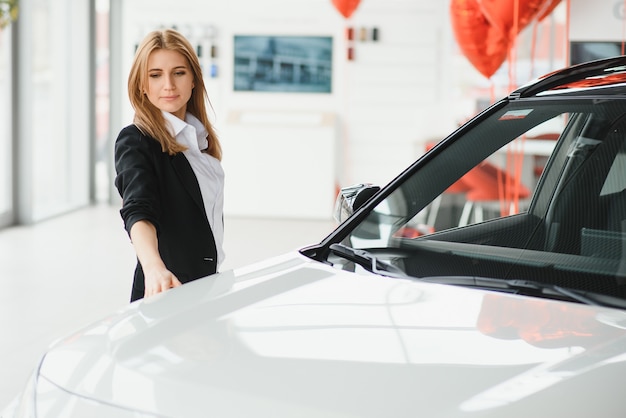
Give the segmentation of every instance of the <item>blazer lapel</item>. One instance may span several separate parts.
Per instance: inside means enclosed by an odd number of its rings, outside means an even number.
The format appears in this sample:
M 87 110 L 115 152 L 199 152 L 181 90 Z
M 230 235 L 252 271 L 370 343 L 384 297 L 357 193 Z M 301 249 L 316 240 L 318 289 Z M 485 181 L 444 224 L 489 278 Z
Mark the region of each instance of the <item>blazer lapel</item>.
M 204 206 L 200 189 L 197 179 L 187 159 L 181 152 L 172 157 L 171 161 L 173 167 L 181 182 L 194 201 L 204 213 Z

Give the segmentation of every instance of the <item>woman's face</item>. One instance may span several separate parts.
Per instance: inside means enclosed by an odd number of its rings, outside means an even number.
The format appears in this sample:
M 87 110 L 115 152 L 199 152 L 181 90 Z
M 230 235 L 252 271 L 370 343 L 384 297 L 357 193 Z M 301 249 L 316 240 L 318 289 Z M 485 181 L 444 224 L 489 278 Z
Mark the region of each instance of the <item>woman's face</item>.
M 150 102 L 159 109 L 173 114 L 184 121 L 187 103 L 191 97 L 193 86 L 194 88 L 193 75 L 186 58 L 180 52 L 164 49 L 158 49 L 151 52 L 148 58 L 148 80 L 146 94 Z

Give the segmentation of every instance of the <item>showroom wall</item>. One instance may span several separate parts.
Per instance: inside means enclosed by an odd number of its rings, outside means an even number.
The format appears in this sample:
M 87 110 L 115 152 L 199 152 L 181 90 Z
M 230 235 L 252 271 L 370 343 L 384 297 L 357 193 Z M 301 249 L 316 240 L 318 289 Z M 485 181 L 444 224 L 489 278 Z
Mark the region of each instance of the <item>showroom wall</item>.
M 570 39 L 574 41 L 608 41 L 621 42 L 626 35 L 626 30 L 624 18 L 626 13 L 626 3 L 622 0 L 598 0 L 591 2 L 584 0 L 571 0 Z
M 201 48 L 208 92 L 214 109 L 214 119 L 225 150 L 223 161 L 227 176 L 226 215 L 308 217 L 330 217 L 337 188 L 357 182 L 385 183 L 424 152 L 424 142 L 448 134 L 467 111 L 467 103 L 452 104 L 458 89 L 449 80 L 464 64 L 459 58 L 449 29 L 448 2 L 388 0 L 364 0 L 349 19 L 345 19 L 334 7 L 330 0 L 245 0 L 217 1 L 113 0 L 112 5 L 112 28 L 116 28 L 119 45 L 111 45 L 121 51 L 119 72 L 111 76 L 120 85 L 111 87 L 123 90 L 118 103 L 112 102 L 113 121 L 119 125 L 110 127 L 114 133 L 133 118 L 125 93 L 126 77 L 136 44 L 150 30 L 163 26 L 175 26 Z M 234 37 L 239 35 L 288 36 L 330 36 L 332 40 L 332 83 L 329 93 L 235 91 L 233 86 L 234 58 Z M 346 27 L 352 28 L 352 40 L 348 39 Z M 348 48 L 352 48 L 352 60 L 348 56 Z

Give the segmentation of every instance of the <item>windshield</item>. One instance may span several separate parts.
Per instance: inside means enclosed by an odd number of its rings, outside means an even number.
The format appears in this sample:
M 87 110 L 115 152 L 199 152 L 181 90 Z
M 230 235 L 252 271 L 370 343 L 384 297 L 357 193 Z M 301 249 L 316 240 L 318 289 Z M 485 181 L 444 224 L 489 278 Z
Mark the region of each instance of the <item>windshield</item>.
M 519 100 L 486 114 L 440 143 L 426 145 L 433 150 L 393 183 L 394 190 L 385 189 L 380 193 L 387 196 L 340 242 L 346 247 L 361 250 L 407 275 L 418 278 L 441 276 L 469 276 L 511 280 L 528 280 L 624 298 L 626 294 L 626 258 L 623 254 L 626 226 L 626 102 L 604 98 L 600 100 L 574 98 Z M 332 263 L 346 269 L 356 269 L 354 259 L 336 258 L 331 254 Z

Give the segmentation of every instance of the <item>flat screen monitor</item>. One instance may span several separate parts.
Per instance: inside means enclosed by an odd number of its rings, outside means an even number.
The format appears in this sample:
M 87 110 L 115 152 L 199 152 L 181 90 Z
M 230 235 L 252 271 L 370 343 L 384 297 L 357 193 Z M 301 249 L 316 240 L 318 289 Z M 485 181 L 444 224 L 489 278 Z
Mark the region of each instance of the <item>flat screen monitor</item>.
M 234 74 L 233 89 L 237 92 L 263 92 L 330 93 L 332 88 L 332 36 L 310 36 L 234 35 Z
M 570 64 L 573 65 L 579 64 L 585 62 L 622 55 L 622 42 L 605 41 L 570 41 Z

